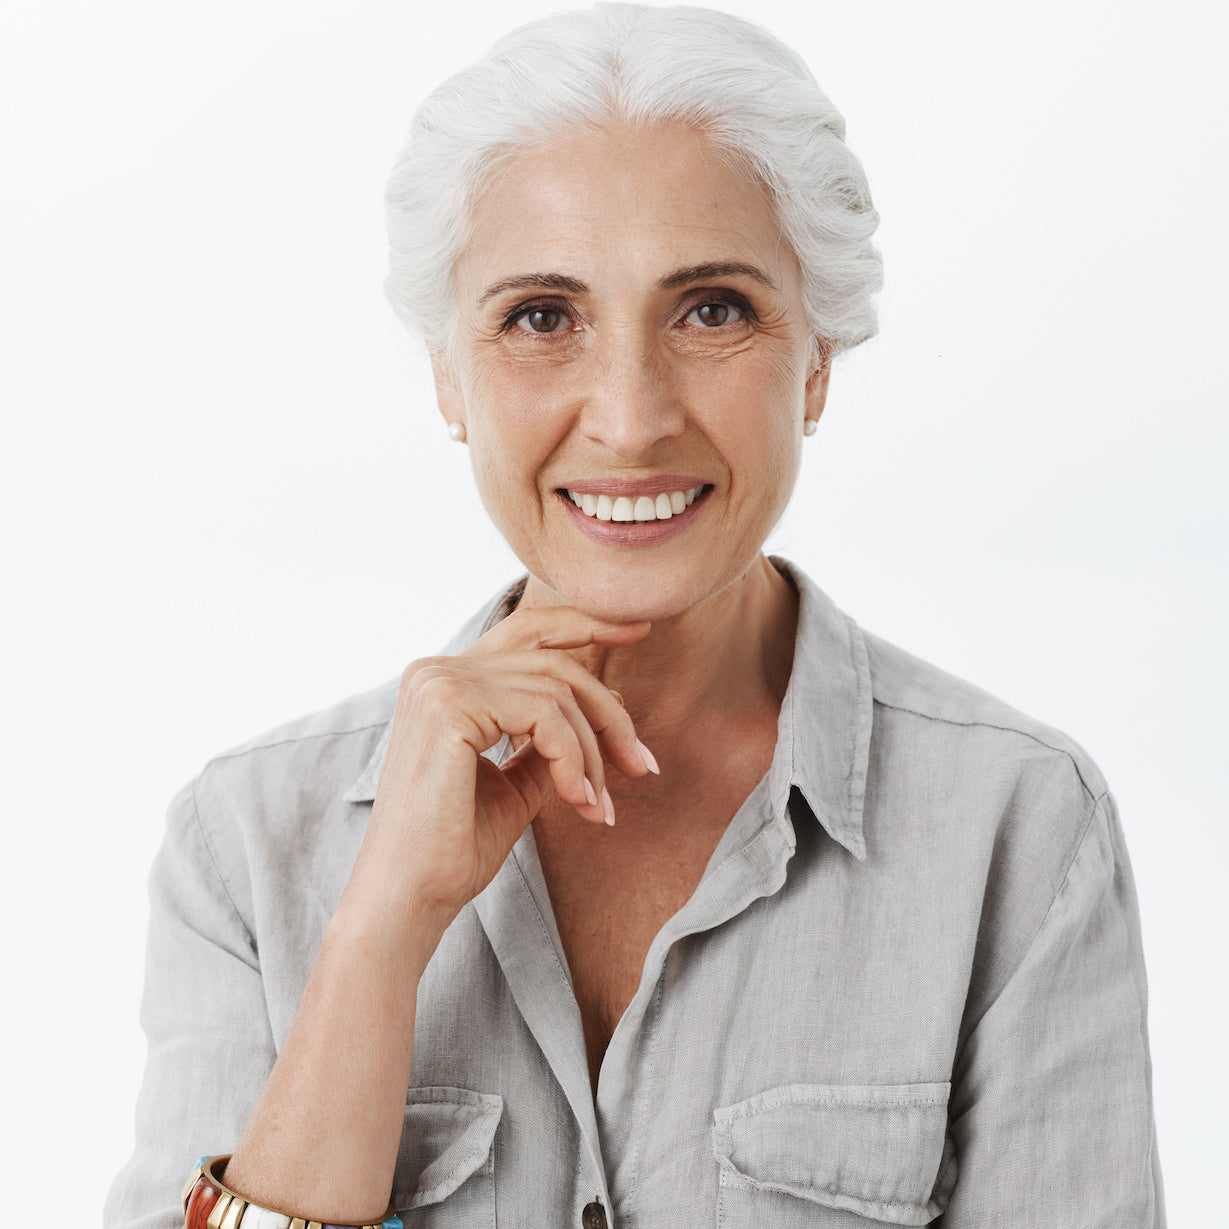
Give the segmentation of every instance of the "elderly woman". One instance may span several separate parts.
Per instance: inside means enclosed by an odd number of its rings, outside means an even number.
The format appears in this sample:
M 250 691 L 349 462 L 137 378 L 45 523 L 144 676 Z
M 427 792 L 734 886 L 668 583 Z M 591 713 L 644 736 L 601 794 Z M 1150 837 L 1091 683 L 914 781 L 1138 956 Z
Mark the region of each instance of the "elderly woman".
M 795 568 L 760 551 L 790 497 L 804 444 L 822 415 L 833 357 L 874 333 L 875 211 L 837 113 L 795 55 L 755 26 L 704 10 L 607 5 L 521 28 L 425 102 L 389 186 L 393 304 L 427 340 L 447 431 L 469 448 L 481 499 L 527 572 L 474 617 L 441 655 L 418 658 L 394 685 L 290 725 L 216 759 L 175 801 L 155 871 L 145 1023 L 151 1044 L 134 1157 L 111 1193 L 110 1224 L 248 1229 L 324 1224 L 664 1226 L 1154 1226 L 1164 1223 L 1151 1106 L 1144 977 L 1133 888 L 1114 803 L 1096 767 L 1069 739 L 861 630 Z

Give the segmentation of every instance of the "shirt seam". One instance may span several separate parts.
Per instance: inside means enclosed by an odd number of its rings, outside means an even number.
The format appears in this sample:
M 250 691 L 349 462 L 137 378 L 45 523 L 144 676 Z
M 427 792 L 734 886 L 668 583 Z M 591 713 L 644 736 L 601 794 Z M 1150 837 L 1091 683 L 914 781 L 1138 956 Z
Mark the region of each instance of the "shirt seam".
M 790 1091 L 789 1095 L 765 1104 L 740 1103 L 729 1107 L 719 1107 L 715 1114 L 718 1126 L 752 1118 L 784 1108 L 816 1108 L 870 1112 L 886 1109 L 911 1108 L 928 1109 L 945 1108 L 949 1103 L 949 1096 L 904 1096 L 880 1100 L 849 1100 L 833 1095 L 802 1091 Z M 852 1089 L 881 1087 L 877 1085 L 849 1085 L 841 1087 Z M 832 1086 L 801 1086 L 810 1089 Z M 751 1102 L 762 1101 L 762 1098 L 752 1098 Z
M 1094 811 L 1109 791 L 1097 795 L 1088 783 L 1077 758 L 1069 749 L 1055 745 L 1036 734 L 1015 726 L 1007 726 L 984 720 L 960 720 L 926 712 L 874 698 L 872 702 L 879 707 L 962 728 L 983 728 L 1021 736 L 1069 760 L 1087 797 L 1092 800 Z
M 306 742 L 315 739 L 341 737 L 352 734 L 364 733 L 376 729 L 388 727 L 392 718 L 385 718 L 364 725 L 343 729 L 309 733 L 268 742 L 259 743 L 253 746 L 239 748 L 215 755 L 206 763 L 204 771 L 214 765 L 245 757 L 255 753 Z
M 194 783 L 191 790 L 192 805 L 198 833 L 215 875 L 237 920 L 243 928 L 259 965 L 258 948 L 255 935 L 237 904 L 226 880 L 205 830 Z
M 849 650 L 850 664 L 855 677 L 856 685 L 854 712 L 860 720 L 863 710 L 863 700 L 866 681 L 869 676 L 869 657 L 863 641 L 863 662 L 858 662 L 853 637 L 862 635 L 860 629 L 849 616 L 845 616 L 846 624 L 849 637 Z M 853 751 L 850 757 L 849 770 L 846 776 L 846 817 L 854 815 L 854 782 L 859 770 L 857 751 L 859 728 L 855 726 L 853 732 Z M 866 766 L 866 758 L 863 758 L 862 768 Z M 872 694 L 872 707 L 875 700 Z M 858 669 L 861 664 L 865 669 Z
M 661 1025 L 664 994 L 670 956 L 675 947 L 673 943 L 666 953 L 650 1005 L 654 1018 L 654 1036 L 648 1057 L 645 1088 L 656 1089 L 656 1072 L 664 1039 Z M 638 1192 L 641 1174 L 640 1163 L 642 1152 L 641 1143 L 649 1130 L 649 1114 L 653 1098 L 651 1094 L 643 1097 L 638 1127 L 633 1133 L 632 1152 L 630 1163 L 631 1174 L 626 1197 L 622 1202 L 624 1206 L 632 1203 Z
M 976 1022 L 964 1033 L 959 1045 L 957 1057 L 958 1062 L 968 1042 L 1000 999 L 1027 961 L 1032 950 L 1039 940 L 1057 903 L 1067 886 L 1072 868 L 1087 840 L 1094 820 L 1110 794 L 1107 790 L 1095 798 L 1064 865 L 1061 880 L 1045 912 L 1011 972 L 1005 977 L 1001 986 L 979 1015 Z
M 205 765 L 206 769 L 214 764 L 241 758 L 259 751 L 271 750 L 319 738 L 339 737 L 388 727 L 392 720 L 392 715 L 356 726 L 297 735 L 240 747 L 214 755 Z M 513 611 L 500 615 L 501 611 L 510 598 L 515 597 L 518 602 L 528 577 L 522 577 L 510 585 L 501 596 L 485 622 L 478 639 Z

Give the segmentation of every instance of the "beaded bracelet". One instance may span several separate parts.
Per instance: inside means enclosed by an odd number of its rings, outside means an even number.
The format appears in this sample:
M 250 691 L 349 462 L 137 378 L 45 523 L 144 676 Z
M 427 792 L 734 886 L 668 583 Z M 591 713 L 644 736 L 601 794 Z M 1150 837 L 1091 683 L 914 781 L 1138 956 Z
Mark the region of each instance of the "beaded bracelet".
M 251 1203 L 227 1188 L 218 1175 L 230 1159 L 228 1153 L 210 1158 L 201 1158 L 185 1184 L 181 1196 L 185 1219 L 185 1229 L 293 1229 L 404 1229 L 403 1222 L 390 1209 L 381 1222 L 358 1226 L 341 1226 L 276 1212 Z

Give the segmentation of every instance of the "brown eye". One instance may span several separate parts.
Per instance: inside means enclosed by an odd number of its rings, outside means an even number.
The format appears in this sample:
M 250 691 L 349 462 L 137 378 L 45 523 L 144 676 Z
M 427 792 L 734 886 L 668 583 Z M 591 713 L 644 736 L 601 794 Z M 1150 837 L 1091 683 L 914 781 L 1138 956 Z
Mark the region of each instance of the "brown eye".
M 687 322 L 708 328 L 719 327 L 736 322 L 743 317 L 739 309 L 730 303 L 717 301 L 700 304 L 691 310 L 686 318 Z
M 561 311 L 551 308 L 533 308 L 523 313 L 518 319 L 518 325 L 524 331 L 542 334 L 547 334 L 557 331 L 564 322 L 566 318 Z

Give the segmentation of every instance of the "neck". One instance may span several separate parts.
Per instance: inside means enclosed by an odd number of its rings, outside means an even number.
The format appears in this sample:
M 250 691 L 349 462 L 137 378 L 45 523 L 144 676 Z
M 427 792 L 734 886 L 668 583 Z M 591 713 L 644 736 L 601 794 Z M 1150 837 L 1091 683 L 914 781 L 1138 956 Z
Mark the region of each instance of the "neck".
M 734 729 L 729 723 L 762 716 L 770 708 L 774 721 L 788 683 L 792 663 L 799 601 L 791 583 L 761 554 L 738 580 L 699 605 L 671 618 L 655 621 L 649 636 L 635 645 L 614 648 L 594 647 L 575 653 L 592 674 L 621 695 L 642 739 L 651 747 L 679 739 L 717 722 Z M 531 577 L 521 604 L 555 604 L 559 599 Z

